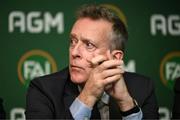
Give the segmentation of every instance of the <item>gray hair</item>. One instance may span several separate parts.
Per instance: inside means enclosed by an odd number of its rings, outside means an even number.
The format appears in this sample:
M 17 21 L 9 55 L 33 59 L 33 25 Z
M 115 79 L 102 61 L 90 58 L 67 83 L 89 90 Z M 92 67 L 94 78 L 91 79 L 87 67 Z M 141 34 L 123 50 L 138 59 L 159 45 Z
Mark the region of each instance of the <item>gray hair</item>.
M 125 48 L 125 44 L 128 38 L 128 33 L 126 27 L 119 17 L 111 10 L 103 6 L 99 5 L 83 5 L 77 12 L 77 19 L 84 18 L 88 17 L 89 18 L 93 20 L 96 20 L 103 19 L 111 23 L 112 23 L 112 33 L 110 33 L 110 39 L 112 40 L 110 45 L 110 49 L 113 50 L 122 50 L 124 53 Z

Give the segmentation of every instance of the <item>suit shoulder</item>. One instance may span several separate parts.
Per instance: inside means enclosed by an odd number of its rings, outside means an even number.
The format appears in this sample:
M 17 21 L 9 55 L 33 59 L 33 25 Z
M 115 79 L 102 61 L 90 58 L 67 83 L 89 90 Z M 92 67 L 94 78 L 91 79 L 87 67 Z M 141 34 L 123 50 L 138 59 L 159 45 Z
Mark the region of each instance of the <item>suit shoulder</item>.
M 179 77 L 175 79 L 174 90 L 174 91 L 178 91 L 179 93 L 180 89 L 180 77 Z
M 154 83 L 154 81 L 148 77 L 137 73 L 125 72 L 124 77 L 126 83 L 129 88 L 130 86 L 130 89 L 133 88 L 139 89 L 140 91 L 144 89 L 145 90 L 146 88 L 149 92 L 149 90 L 153 90 L 155 88 Z
M 68 78 L 68 69 L 66 68 L 62 70 L 55 73 L 54 73 L 47 75 L 39 77 L 36 78 L 31 81 L 30 86 L 31 87 L 33 86 L 38 88 L 45 89 L 57 88 L 63 86 Z
M 150 78 L 141 74 L 130 72 L 125 72 L 124 77 L 128 79 L 135 79 L 139 81 L 151 81 Z
M 126 83 L 128 89 L 132 97 L 136 99 L 139 105 L 142 106 L 147 99 L 149 99 L 149 96 L 153 95 L 155 90 L 155 86 L 153 80 L 150 79 L 150 78 L 140 74 L 127 72 L 124 75 L 124 79 Z

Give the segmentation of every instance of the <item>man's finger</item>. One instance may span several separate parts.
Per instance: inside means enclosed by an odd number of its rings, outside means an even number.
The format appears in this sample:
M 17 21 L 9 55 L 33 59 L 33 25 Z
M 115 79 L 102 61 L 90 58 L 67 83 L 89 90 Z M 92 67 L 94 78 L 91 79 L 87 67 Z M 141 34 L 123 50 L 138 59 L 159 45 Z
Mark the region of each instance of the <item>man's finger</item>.
M 112 76 L 124 73 L 124 70 L 117 68 L 111 68 L 113 69 L 109 69 L 105 70 L 102 72 L 103 78 L 111 77 Z
M 102 70 L 108 69 L 111 68 L 116 68 L 117 66 L 121 66 L 122 65 L 122 61 L 118 60 L 107 60 L 109 61 L 104 61 L 100 66 Z
M 120 74 L 116 75 L 113 75 L 115 76 L 107 77 L 106 80 L 105 78 L 103 82 L 105 86 L 109 84 L 111 84 L 119 80 L 121 80 L 119 79 L 123 76 Z
M 95 67 L 99 65 L 103 62 L 107 60 L 107 57 L 106 57 L 102 55 L 99 55 L 95 57 L 91 60 L 87 60 L 91 65 L 91 67 Z

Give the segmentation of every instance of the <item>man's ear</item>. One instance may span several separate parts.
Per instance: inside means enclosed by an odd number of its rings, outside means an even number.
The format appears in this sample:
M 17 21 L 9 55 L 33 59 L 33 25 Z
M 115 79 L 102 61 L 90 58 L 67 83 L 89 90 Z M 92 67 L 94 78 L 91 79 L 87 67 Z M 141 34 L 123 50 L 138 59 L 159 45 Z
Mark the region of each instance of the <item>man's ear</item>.
M 115 59 L 119 60 L 123 59 L 124 54 L 123 51 L 119 50 L 113 50 L 111 53 L 113 57 L 113 59 Z

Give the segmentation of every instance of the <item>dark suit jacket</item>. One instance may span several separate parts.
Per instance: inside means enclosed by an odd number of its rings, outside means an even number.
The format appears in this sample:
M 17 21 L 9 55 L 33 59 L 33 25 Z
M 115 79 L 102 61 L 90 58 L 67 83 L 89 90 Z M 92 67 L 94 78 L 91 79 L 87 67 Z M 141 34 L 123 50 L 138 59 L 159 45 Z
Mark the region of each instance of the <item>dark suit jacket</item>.
M 178 79 L 177 77 L 174 87 L 174 95 L 175 93 L 174 99 L 174 103 L 172 113 L 172 118 L 175 119 L 180 119 L 180 76 Z
M 3 99 L 0 98 L 0 119 L 5 119 L 6 118 L 6 114 L 3 106 Z
M 35 118 L 66 119 L 72 119 L 71 112 L 70 114 L 69 108 L 72 103 L 79 93 L 79 92 L 77 87 L 78 86 L 71 82 L 69 75 L 68 69 L 65 69 L 61 71 L 53 74 L 41 77 L 34 79 L 30 84 L 27 95 L 26 108 L 26 118 Z M 154 87 L 154 86 L 151 80 L 143 76 L 134 73 L 130 73 L 126 72 L 124 75 L 124 78 L 131 96 L 136 99 L 137 102 L 142 110 L 143 114 L 143 118 L 158 118 L 158 107 L 155 94 Z M 110 97 L 109 109 L 110 115 L 110 119 L 121 118 L 121 113 L 115 101 Z M 99 115 L 98 111 L 95 104 L 95 106 L 93 109 L 91 118 L 100 118 Z

